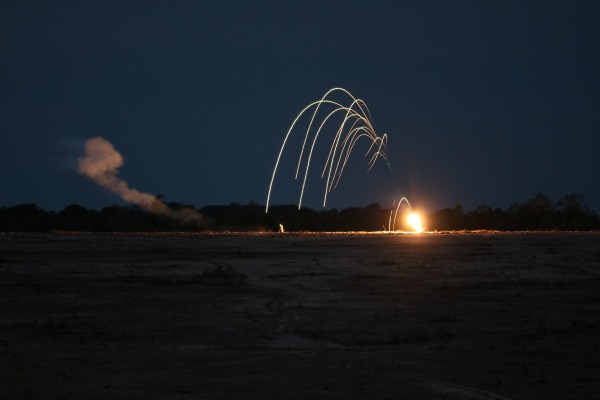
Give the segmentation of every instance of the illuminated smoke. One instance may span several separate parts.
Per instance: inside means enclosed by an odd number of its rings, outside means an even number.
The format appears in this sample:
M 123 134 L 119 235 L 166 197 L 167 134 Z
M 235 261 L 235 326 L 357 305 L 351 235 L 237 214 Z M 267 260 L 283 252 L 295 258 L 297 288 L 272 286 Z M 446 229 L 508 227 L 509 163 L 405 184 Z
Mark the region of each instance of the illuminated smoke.
M 86 140 L 85 149 L 86 157 L 79 157 L 78 172 L 94 181 L 99 185 L 119 195 L 124 201 L 136 204 L 145 210 L 152 213 L 166 215 L 182 222 L 189 222 L 197 224 L 201 223 L 201 216 L 193 210 L 189 209 L 172 210 L 168 207 L 154 195 L 148 193 L 144 193 L 129 187 L 127 183 L 118 177 L 118 170 L 124 164 L 124 160 L 121 154 L 115 150 L 112 144 L 100 136 Z

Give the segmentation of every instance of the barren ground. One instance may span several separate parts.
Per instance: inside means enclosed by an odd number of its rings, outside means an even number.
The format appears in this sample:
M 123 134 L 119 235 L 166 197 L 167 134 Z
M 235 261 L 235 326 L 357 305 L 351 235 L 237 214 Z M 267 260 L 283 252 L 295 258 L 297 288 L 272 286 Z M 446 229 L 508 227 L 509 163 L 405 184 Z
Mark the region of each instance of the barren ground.
M 487 234 L 442 235 L 214 235 L 0 234 L 0 398 L 15 399 L 319 399 L 323 398 L 470 399 L 600 399 L 600 234 Z

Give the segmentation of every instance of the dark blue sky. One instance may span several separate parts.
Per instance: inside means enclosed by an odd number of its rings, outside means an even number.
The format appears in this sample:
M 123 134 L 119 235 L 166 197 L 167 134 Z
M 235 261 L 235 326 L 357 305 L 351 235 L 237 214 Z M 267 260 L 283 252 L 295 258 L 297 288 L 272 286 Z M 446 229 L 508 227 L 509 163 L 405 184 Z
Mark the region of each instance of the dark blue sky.
M 587 205 L 600 211 L 600 3 L 596 1 L 415 1 L 407 2 L 385 1 L 161 1 L 0 1 L 0 207 L 34 202 L 44 208 L 59 211 L 73 202 L 92 209 L 122 202 L 116 197 L 74 172 L 86 138 L 103 135 L 126 159 L 120 175 L 133 188 L 194 205 L 265 202 L 273 165 L 285 134 L 298 111 L 333 87 L 344 87 L 369 105 L 378 134 L 389 134 L 389 159 L 395 175 L 382 162 L 367 176 L 365 161 L 356 152 L 339 186 L 329 197 L 328 207 L 363 206 L 375 201 L 387 208 L 403 194 L 417 207 L 428 211 L 461 203 L 469 210 L 481 204 L 504 208 L 514 202 L 524 201 L 540 191 L 555 200 L 570 192 L 584 193 Z M 300 149 L 291 146 L 285 154 L 270 203 L 297 203 L 300 188 L 287 172 L 295 166 L 294 154 Z M 314 176 L 308 189 L 304 205 L 319 208 L 323 186 Z

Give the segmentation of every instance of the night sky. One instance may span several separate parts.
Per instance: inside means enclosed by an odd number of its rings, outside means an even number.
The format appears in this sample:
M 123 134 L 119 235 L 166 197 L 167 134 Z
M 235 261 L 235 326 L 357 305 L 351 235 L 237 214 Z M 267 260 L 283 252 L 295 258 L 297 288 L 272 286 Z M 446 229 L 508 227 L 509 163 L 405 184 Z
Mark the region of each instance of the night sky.
M 327 208 L 369 205 L 374 202 L 389 208 L 400 196 L 407 196 L 415 208 L 430 212 L 461 203 L 468 211 L 482 204 L 503 208 L 541 192 L 556 200 L 571 192 L 583 193 L 588 206 L 600 212 L 600 2 L 594 1 L 368 1 L 10 1 L 0 1 L 0 207 L 34 202 L 44 209 L 58 211 L 73 203 L 94 209 L 125 202 L 76 172 L 78 158 L 83 156 L 85 139 L 102 135 L 126 160 L 118 174 L 133 188 L 199 207 L 212 204 L 265 203 L 274 162 L 287 130 L 299 111 L 333 87 L 342 87 L 367 102 L 377 134 L 388 133 L 388 156 L 393 172 L 381 161 L 368 173 L 361 151 L 354 153 L 337 189 L 329 195 Z M 297 204 L 300 188 L 293 175 L 303 132 L 299 131 L 285 150 L 270 204 Z M 303 205 L 320 208 L 325 183 L 312 174 Z M 319 143 L 322 152 L 329 147 L 333 131 Z

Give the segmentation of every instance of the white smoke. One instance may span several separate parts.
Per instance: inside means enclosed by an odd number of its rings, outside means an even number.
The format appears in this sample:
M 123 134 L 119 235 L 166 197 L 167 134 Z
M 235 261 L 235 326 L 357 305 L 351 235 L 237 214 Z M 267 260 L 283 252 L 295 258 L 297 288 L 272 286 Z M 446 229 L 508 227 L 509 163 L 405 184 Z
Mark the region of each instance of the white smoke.
M 125 201 L 136 204 L 148 212 L 167 215 L 183 222 L 192 222 L 197 224 L 201 222 L 201 216 L 191 209 L 187 209 L 174 211 L 168 207 L 154 195 L 148 193 L 144 193 L 129 187 L 127 183 L 118 177 L 118 170 L 124 164 L 124 160 L 121 154 L 115 150 L 113 145 L 108 141 L 101 137 L 97 137 L 86 140 L 85 149 L 86 157 L 80 157 L 77 172 L 91 179 L 103 187 L 117 194 Z

